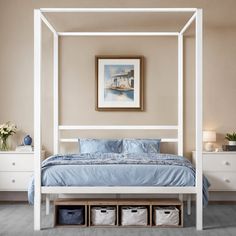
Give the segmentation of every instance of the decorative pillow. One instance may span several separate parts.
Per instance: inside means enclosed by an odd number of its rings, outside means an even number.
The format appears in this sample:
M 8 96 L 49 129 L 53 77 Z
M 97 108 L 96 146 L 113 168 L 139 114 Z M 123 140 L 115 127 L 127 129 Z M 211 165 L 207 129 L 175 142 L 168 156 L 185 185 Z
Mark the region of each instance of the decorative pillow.
M 160 143 L 161 139 L 124 139 L 123 142 L 123 153 L 160 153 Z
M 81 138 L 80 140 L 79 138 L 80 148 L 80 153 L 121 153 L 122 151 L 122 140 L 116 139 L 97 139 Z

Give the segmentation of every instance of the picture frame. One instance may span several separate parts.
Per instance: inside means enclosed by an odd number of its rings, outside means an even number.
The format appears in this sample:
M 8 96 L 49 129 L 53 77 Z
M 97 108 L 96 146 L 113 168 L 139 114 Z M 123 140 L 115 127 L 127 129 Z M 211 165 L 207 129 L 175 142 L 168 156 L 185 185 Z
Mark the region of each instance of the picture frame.
M 99 111 L 143 111 L 143 56 L 95 56 L 96 70 L 96 110 Z

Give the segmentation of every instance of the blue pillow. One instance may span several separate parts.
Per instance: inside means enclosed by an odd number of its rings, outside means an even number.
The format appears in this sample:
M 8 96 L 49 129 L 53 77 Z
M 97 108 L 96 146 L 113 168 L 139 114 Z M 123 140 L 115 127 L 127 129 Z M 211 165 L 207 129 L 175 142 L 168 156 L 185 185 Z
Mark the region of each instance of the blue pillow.
M 80 153 L 121 153 L 122 151 L 122 140 L 116 139 L 97 139 L 81 138 L 80 140 L 79 138 L 80 148 Z
M 160 143 L 161 139 L 124 139 L 123 142 L 123 153 L 160 153 Z

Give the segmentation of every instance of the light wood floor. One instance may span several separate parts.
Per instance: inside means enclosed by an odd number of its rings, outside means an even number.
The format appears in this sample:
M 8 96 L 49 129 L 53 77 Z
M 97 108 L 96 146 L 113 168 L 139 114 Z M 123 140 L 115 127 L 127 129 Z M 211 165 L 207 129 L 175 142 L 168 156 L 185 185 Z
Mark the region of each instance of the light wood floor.
M 45 236 L 62 236 L 66 235 L 71 236 L 119 236 L 123 235 L 128 236 L 190 236 L 236 236 L 236 205 L 209 205 L 204 211 L 204 224 L 205 230 L 197 232 L 195 229 L 195 213 L 193 208 L 193 214 L 189 217 L 185 215 L 185 227 L 180 229 L 168 229 L 146 228 L 108 228 L 68 228 L 64 229 L 60 228 L 52 228 L 52 224 L 53 218 L 52 214 L 46 217 L 44 213 L 45 208 L 44 206 L 42 215 L 43 219 L 43 225 L 44 229 L 39 232 L 33 232 L 33 207 L 26 204 L 27 203 L 11 204 L 7 204 L 0 204 L 0 236 L 32 236 L 36 235 Z

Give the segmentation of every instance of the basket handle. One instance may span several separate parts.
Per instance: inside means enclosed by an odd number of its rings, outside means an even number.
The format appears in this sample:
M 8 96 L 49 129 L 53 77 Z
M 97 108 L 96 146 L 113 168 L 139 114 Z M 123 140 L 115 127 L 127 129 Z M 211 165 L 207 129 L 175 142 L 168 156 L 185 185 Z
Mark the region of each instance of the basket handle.
M 74 215 L 75 213 L 76 212 L 68 211 L 69 216 L 70 215 Z
M 170 214 L 170 211 L 164 211 L 164 214 Z

